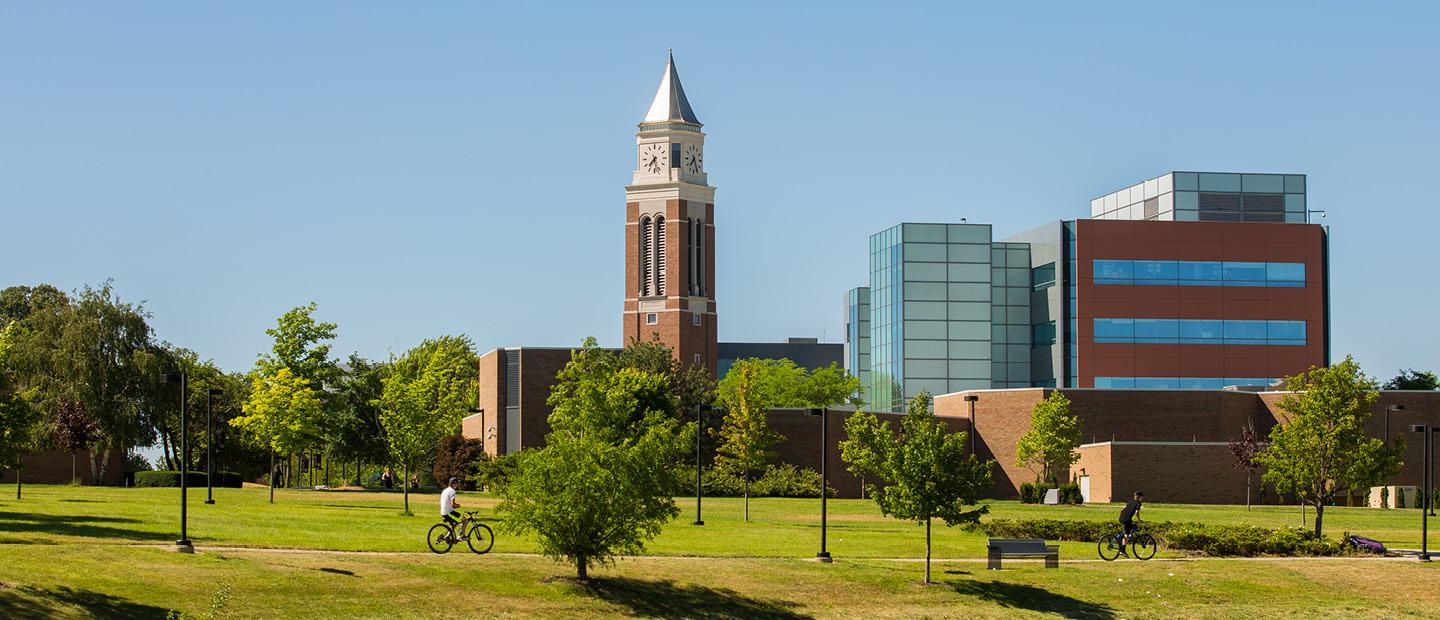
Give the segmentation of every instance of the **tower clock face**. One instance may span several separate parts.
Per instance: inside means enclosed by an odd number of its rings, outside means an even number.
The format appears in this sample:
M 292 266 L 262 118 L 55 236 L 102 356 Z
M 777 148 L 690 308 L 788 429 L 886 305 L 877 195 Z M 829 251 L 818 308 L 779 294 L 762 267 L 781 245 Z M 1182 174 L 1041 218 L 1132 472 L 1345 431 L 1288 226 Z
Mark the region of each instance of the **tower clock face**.
M 682 164 L 685 170 L 692 174 L 699 174 L 703 168 L 703 154 L 701 148 L 696 145 L 687 145 L 684 150 L 682 157 Z
M 668 160 L 668 150 L 664 144 L 651 144 L 642 148 L 640 156 L 640 169 L 653 173 L 659 173 L 663 170 L 669 167 Z

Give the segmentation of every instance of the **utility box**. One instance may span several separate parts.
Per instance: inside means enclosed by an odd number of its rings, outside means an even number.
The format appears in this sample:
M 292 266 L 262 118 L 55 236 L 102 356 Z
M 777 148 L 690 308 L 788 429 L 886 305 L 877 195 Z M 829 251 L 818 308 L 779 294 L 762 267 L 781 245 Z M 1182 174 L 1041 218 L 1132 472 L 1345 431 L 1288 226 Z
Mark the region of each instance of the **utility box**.
M 1393 486 L 1383 486 L 1371 487 L 1368 499 L 1367 506 L 1373 508 L 1419 508 L 1421 504 L 1417 486 Z

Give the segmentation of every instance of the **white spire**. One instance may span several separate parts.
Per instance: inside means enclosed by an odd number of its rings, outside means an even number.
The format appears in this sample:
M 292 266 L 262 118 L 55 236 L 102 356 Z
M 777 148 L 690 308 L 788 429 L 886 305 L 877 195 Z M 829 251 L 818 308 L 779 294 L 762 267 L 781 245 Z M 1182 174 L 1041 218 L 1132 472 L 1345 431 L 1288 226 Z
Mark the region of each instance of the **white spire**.
M 666 68 L 654 99 L 642 123 L 661 123 L 677 121 L 700 125 L 686 97 L 674 64 L 672 51 L 668 58 Z

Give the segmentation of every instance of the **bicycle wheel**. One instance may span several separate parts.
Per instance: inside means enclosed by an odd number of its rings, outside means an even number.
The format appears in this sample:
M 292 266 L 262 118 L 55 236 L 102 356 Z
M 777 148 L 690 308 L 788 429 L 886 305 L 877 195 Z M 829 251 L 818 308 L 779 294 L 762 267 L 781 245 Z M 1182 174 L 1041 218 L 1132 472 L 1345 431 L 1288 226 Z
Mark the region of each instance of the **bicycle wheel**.
M 1158 546 L 1156 539 L 1151 534 L 1142 533 L 1132 536 L 1132 557 L 1139 560 L 1147 560 L 1152 558 L 1156 553 Z
M 1117 559 L 1122 551 L 1122 547 L 1119 542 L 1120 536 L 1117 534 L 1111 534 L 1103 537 L 1098 541 L 1097 546 L 1099 556 L 1106 561 L 1113 561 Z
M 427 542 L 432 552 L 439 554 L 443 554 L 448 552 L 454 544 L 453 533 L 450 527 L 443 523 L 433 525 L 429 531 L 427 537 Z
M 494 541 L 492 529 L 482 523 L 473 523 L 469 532 L 466 537 L 466 541 L 472 552 L 479 554 L 484 554 L 491 550 Z

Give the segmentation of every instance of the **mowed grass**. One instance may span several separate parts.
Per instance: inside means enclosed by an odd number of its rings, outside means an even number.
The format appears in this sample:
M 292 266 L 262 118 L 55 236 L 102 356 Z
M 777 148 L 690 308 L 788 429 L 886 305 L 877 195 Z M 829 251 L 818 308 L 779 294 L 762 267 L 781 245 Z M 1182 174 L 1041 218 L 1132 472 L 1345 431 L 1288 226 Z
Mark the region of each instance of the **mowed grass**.
M 402 495 L 390 492 L 277 490 L 275 504 L 268 504 L 266 488 L 215 489 L 216 505 L 204 505 L 204 489 L 192 490 L 189 497 L 189 536 L 197 546 L 241 546 L 359 551 L 425 551 L 424 534 L 438 519 L 438 494 L 411 494 L 412 516 L 401 516 Z M 178 538 L 178 489 L 137 489 L 27 485 L 23 501 L 0 495 L 0 542 L 44 540 L 57 542 L 128 543 L 166 543 Z M 678 556 L 808 558 L 818 552 L 820 531 L 819 500 L 766 498 L 751 500 L 751 522 L 742 522 L 742 501 L 734 498 L 708 498 L 703 501 L 704 526 L 694 526 L 694 498 L 676 498 L 681 513 L 646 550 L 649 555 Z M 922 526 L 885 517 L 869 500 L 832 500 L 828 502 L 828 550 L 837 557 L 872 558 L 919 557 L 924 554 Z M 1418 548 L 1420 544 L 1420 511 L 1334 507 L 1326 511 L 1326 534 L 1337 537 L 1348 531 L 1379 539 L 1391 547 Z M 1143 519 L 1280 527 L 1301 525 L 1297 507 L 1261 507 L 1147 504 Z M 1039 506 L 990 501 L 988 518 L 1049 518 L 1111 521 L 1118 515 L 1119 505 Z M 936 525 L 933 538 L 935 558 L 984 558 L 985 536 L 961 529 Z M 534 541 L 508 534 L 494 511 L 498 499 L 475 493 L 461 493 L 459 500 L 467 510 L 477 510 L 497 532 L 496 552 L 535 552 Z M 1093 543 L 1062 543 L 1062 558 L 1095 558 Z M 1440 519 L 1432 519 L 1432 537 L 1440 531 Z
M 204 505 L 204 489 L 191 493 L 189 533 L 200 553 L 184 556 L 164 549 L 178 534 L 178 490 L 27 485 L 24 499 L 0 498 L 0 617 L 163 617 L 170 609 L 202 614 L 221 583 L 229 587 L 233 617 L 608 617 L 619 615 L 680 618 L 925 617 L 1260 617 L 1440 617 L 1440 563 L 1360 559 L 1178 560 L 1097 562 L 1091 543 L 1062 544 L 1062 560 L 1078 560 L 1047 571 L 1034 562 L 1011 562 L 999 573 L 984 570 L 984 537 L 955 528 L 935 527 L 936 586 L 920 586 L 923 528 L 882 516 L 868 500 L 830 501 L 829 549 L 838 561 L 830 566 L 810 561 L 819 545 L 818 500 L 753 499 L 750 524 L 741 522 L 739 499 L 706 499 L 703 527 L 693 526 L 694 500 L 679 499 L 682 513 L 647 549 L 648 557 L 624 559 L 591 573 L 599 579 L 589 588 L 564 580 L 574 569 L 534 555 L 534 542 L 500 531 L 495 553 L 479 557 L 461 548 L 441 557 L 425 551 L 423 537 L 438 510 L 436 494 L 411 494 L 413 516 L 401 516 L 399 493 L 276 491 L 276 504 L 267 504 L 265 488 L 216 489 L 217 505 Z M 1326 514 L 1332 536 L 1349 529 L 1401 546 L 1418 546 L 1419 512 L 1340 508 Z M 1298 525 L 1297 508 L 1149 505 L 1149 519 L 1269 525 Z M 1119 506 L 1046 507 L 995 501 L 990 518 L 1112 519 Z M 461 503 L 492 517 L 496 499 L 462 492 Z
M 679 618 L 1007 618 L 1018 617 L 1125 618 L 1357 618 L 1434 617 L 1440 609 L 1440 568 L 1411 561 L 1338 559 L 1257 561 L 1237 560 L 1165 561 L 1067 564 L 1048 570 L 1030 562 L 999 572 L 986 571 L 980 561 L 944 561 L 935 565 L 936 586 L 918 586 L 919 563 L 852 559 L 828 565 L 799 559 L 636 558 L 598 570 L 592 587 L 553 578 L 567 569 L 539 557 L 315 552 L 287 553 L 214 549 L 188 556 L 148 547 L 19 544 L 1 546 L 6 560 L 0 564 L 0 615 L 9 618 L 160 618 L 171 610 L 204 614 L 214 591 L 224 583 L 231 596 L 226 612 L 240 618 L 475 618 L 508 617 L 593 618 L 624 616 Z

